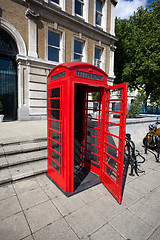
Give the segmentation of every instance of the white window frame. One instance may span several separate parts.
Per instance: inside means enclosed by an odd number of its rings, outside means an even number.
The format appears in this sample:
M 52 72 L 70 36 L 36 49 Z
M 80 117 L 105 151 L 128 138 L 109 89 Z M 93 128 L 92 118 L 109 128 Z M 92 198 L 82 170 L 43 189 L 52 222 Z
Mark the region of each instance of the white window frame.
M 101 49 L 101 57 L 100 61 L 101 61 L 99 68 L 100 68 L 104 71 L 105 71 L 106 63 L 106 48 L 100 41 L 99 43 L 95 42 L 93 46 L 94 46 L 93 49 L 93 64 L 94 66 L 95 54 L 95 48 L 97 48 Z
M 99 28 L 100 28 L 104 31 L 106 32 L 107 30 L 107 0 L 99 0 L 102 1 L 103 5 L 102 6 L 102 12 L 101 25 L 97 25 L 96 22 L 96 0 L 94 0 L 94 25 Z
M 82 61 L 80 62 L 87 62 L 88 60 L 88 43 L 87 39 L 83 37 L 81 33 L 77 34 L 79 35 L 73 35 L 72 42 L 72 62 L 77 61 L 75 60 L 74 59 L 74 40 L 76 40 L 82 42 L 83 42 L 82 57 Z
M 67 0 L 59 0 L 59 4 L 56 3 L 50 0 L 45 0 L 45 2 L 52 4 L 57 7 L 63 10 L 64 12 L 65 10 L 65 1 Z
M 88 22 L 88 18 L 89 6 L 89 0 L 83 0 L 83 15 L 82 16 L 78 14 L 75 13 L 75 0 L 72 0 L 72 15 L 77 17 L 87 22 Z M 77 0 L 80 1 L 81 3 L 81 0 Z
M 59 28 L 57 24 L 56 23 L 53 25 L 48 25 L 46 28 L 46 60 L 51 62 L 55 64 L 56 65 L 60 63 L 64 63 L 65 61 L 65 31 L 63 29 Z M 60 38 L 59 51 L 59 62 L 51 61 L 53 60 L 48 60 L 48 31 L 50 31 L 60 34 Z

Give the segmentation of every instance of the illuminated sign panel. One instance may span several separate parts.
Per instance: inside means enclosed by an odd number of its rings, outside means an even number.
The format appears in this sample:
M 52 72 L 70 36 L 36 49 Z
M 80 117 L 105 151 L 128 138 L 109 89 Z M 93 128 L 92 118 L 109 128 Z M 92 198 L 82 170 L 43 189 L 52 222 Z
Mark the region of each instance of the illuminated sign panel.
M 62 72 L 58 74 L 51 76 L 51 80 L 55 80 L 59 78 L 64 77 L 66 74 L 65 70 L 64 72 Z
M 95 74 L 93 74 L 89 73 L 80 71 L 76 71 L 76 76 L 86 78 L 97 80 L 103 80 L 103 76 Z

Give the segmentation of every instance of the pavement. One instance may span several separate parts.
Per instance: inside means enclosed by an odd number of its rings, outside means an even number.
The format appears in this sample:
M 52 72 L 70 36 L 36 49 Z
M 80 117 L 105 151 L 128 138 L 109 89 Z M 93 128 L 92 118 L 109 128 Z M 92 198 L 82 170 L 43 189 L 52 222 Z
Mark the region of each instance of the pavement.
M 160 240 L 160 173 L 160 163 L 155 162 L 154 156 L 148 152 L 148 159 L 141 167 L 146 171 L 138 176 L 127 176 L 123 197 L 121 205 L 118 204 L 102 183 L 72 196 L 68 198 L 47 178 L 46 174 L 41 174 L 37 176 L 24 179 L 0 186 L 0 240 L 76 240 L 80 239 L 89 240 Z M 46 137 L 46 121 L 35 121 L 31 122 L 22 122 L 0 123 L 0 143 L 15 141 L 21 141 L 30 137 L 30 139 L 37 138 Z M 142 147 L 138 146 L 139 150 Z

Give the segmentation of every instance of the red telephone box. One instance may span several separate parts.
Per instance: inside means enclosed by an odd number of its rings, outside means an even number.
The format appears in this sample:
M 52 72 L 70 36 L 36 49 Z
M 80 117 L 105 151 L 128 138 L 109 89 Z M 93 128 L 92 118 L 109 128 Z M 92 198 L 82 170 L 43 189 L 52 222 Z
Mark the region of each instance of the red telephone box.
M 79 169 L 86 169 L 96 174 L 101 181 L 116 199 L 121 204 L 123 172 L 124 146 L 125 144 L 126 117 L 127 101 L 127 85 L 126 83 L 115 86 L 107 87 L 107 74 L 99 68 L 91 64 L 74 62 L 61 64 L 53 68 L 49 74 L 48 78 L 47 93 L 47 132 L 48 168 L 47 176 L 52 180 L 66 193 L 74 193 L 77 185 L 76 171 Z M 99 100 L 93 100 L 92 96 L 98 92 Z

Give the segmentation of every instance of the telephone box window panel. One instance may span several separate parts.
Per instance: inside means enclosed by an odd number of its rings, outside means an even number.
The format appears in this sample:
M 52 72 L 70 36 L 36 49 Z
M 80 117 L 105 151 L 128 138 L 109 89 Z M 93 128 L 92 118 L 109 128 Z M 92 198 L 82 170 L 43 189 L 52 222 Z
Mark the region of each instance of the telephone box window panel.
M 86 78 L 97 80 L 103 80 L 103 76 L 95 74 L 93 74 L 89 73 L 80 71 L 76 71 L 76 76 Z
M 61 155 L 62 149 L 62 105 L 62 88 L 54 88 L 49 91 L 49 98 L 50 96 L 48 103 L 48 125 L 49 129 L 48 134 L 49 142 L 48 140 L 49 158 L 50 159 L 49 162 L 51 167 L 58 172 L 62 172 L 61 165 L 62 159 Z
M 66 71 L 62 72 L 58 74 L 51 76 L 51 80 L 55 80 L 60 78 L 66 76 L 66 72 L 64 72 Z

